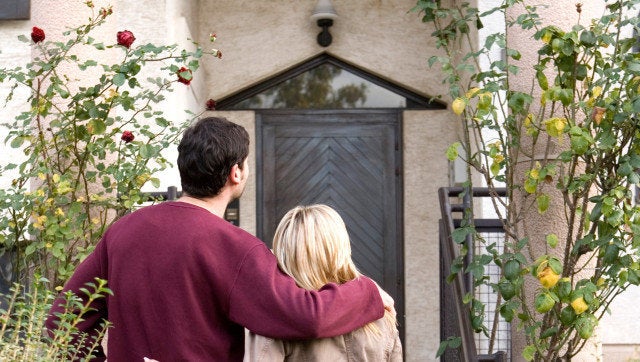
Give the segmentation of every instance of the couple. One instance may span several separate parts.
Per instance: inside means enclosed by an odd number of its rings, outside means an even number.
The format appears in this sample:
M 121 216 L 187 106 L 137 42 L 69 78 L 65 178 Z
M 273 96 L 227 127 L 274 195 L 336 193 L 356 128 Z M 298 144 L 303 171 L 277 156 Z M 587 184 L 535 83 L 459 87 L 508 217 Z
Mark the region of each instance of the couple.
M 351 261 L 344 225 L 337 215 L 329 216 L 333 210 L 319 206 L 291 210 L 278 227 L 274 248 L 280 260 L 257 238 L 225 221 L 222 217 L 229 202 L 241 195 L 248 177 L 249 136 L 245 129 L 222 118 L 203 118 L 186 130 L 178 148 L 178 159 L 183 195 L 178 201 L 143 208 L 120 219 L 108 229 L 94 251 L 78 267 L 63 289 L 77 292 L 96 278 L 106 279 L 114 295 L 96 301 L 79 326 L 80 330 L 95 336 L 100 323 L 107 318 L 111 323 L 107 348 L 109 361 L 141 361 L 146 357 L 162 361 L 238 361 L 244 358 L 272 360 L 301 356 L 295 353 L 312 353 L 325 360 L 334 350 L 344 356 L 336 360 L 379 360 L 395 346 L 397 358 L 402 358 L 393 315 L 392 302 L 383 303 L 378 286 L 367 277 L 359 277 Z M 309 250 L 335 247 L 329 239 L 343 232 L 340 250 L 333 250 L 334 255 L 343 255 L 337 269 L 325 270 L 319 260 L 312 260 L 323 254 L 307 254 Z M 46 324 L 49 329 L 56 329 L 56 314 L 64 309 L 61 298 L 53 306 Z M 245 354 L 244 326 L 249 332 Z M 325 225 L 312 230 L 312 223 Z M 315 275 L 321 269 L 325 275 Z

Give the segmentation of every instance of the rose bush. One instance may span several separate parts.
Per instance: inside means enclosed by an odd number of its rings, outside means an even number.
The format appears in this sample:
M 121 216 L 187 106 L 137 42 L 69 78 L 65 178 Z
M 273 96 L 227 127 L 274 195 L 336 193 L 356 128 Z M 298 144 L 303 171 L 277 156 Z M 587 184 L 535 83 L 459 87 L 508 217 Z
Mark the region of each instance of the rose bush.
M 27 66 L 0 69 L 0 79 L 10 90 L 5 103 L 13 102 L 14 91 L 21 87 L 30 90 L 29 107 L 12 120 L 2 119 L 2 126 L 8 129 L 7 144 L 24 152 L 25 161 L 3 160 L 0 171 L 17 170 L 19 174 L 8 188 L 0 190 L 0 252 L 14 254 L 13 274 L 18 276 L 18 281 L 24 284 L 30 274 L 39 273 L 56 285 L 62 284 L 84 257 L 92 250 L 104 231 L 116 218 L 148 200 L 140 189 L 146 184 L 160 185 L 155 174 L 170 164 L 163 153 L 177 140 L 183 129 L 196 114 L 185 114 L 185 119 L 165 119 L 162 106 L 175 83 L 190 83 L 203 55 L 220 58 L 219 50 L 204 51 L 197 43 L 192 51 L 179 49 L 174 45 L 134 44 L 136 39 L 132 31 L 124 30 L 112 36 L 116 44 L 105 44 L 97 41 L 92 34 L 114 12 L 110 7 L 96 10 L 91 1 L 86 1 L 91 13 L 88 23 L 65 32 L 61 41 L 45 41 L 45 30 L 33 26 L 31 38 L 35 56 Z M 117 59 L 112 63 L 100 63 L 114 54 Z M 26 36 L 20 36 L 21 41 L 31 42 Z M 78 54 L 90 54 L 83 58 Z

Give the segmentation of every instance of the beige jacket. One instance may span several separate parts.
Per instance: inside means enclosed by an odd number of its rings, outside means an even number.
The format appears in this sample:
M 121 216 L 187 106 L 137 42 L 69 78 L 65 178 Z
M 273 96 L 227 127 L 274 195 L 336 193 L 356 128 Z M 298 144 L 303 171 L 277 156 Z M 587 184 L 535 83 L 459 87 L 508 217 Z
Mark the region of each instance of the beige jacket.
M 384 318 L 374 322 L 381 332 L 381 335 L 374 335 L 368 336 L 362 328 L 352 332 L 336 337 L 311 340 L 297 341 L 276 340 L 245 331 L 245 362 L 300 361 L 336 362 L 345 361 L 373 361 L 377 362 L 384 361 L 402 362 L 402 348 L 397 328 L 386 323 Z

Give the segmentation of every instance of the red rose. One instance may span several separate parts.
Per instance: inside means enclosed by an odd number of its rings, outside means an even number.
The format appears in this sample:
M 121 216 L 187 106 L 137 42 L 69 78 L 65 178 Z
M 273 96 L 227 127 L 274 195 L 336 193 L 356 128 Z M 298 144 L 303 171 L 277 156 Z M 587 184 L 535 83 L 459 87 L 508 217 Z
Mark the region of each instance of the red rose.
M 189 85 L 192 79 L 192 74 L 191 70 L 185 67 L 181 67 L 178 71 L 178 81 L 186 85 Z
M 119 31 L 117 34 L 117 41 L 118 45 L 121 45 L 129 49 L 131 45 L 135 40 L 136 39 L 131 31 L 125 30 L 123 31 Z
M 133 141 L 135 137 L 131 131 L 124 131 L 122 134 L 121 138 L 125 143 L 129 143 Z
M 214 99 L 210 99 L 206 101 L 206 109 L 211 111 L 215 110 L 216 105 L 216 101 Z
M 43 41 L 45 38 L 45 34 L 43 30 L 37 27 L 33 27 L 32 30 L 31 37 L 35 44 L 36 43 Z

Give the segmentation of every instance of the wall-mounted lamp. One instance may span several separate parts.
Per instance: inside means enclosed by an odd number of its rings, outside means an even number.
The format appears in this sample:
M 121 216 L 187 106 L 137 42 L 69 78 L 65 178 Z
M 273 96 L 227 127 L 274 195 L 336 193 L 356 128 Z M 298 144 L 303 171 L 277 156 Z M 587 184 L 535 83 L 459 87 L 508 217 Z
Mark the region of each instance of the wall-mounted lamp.
M 332 41 L 332 37 L 329 31 L 329 27 L 333 26 L 333 20 L 337 18 L 338 15 L 332 5 L 331 0 L 318 0 L 315 8 L 311 16 L 311 20 L 316 22 L 318 26 L 322 28 L 322 31 L 318 34 L 317 39 L 318 44 L 324 47 L 326 47 L 330 45 Z

